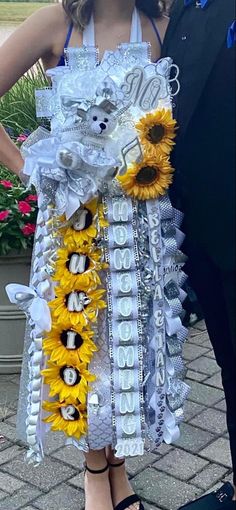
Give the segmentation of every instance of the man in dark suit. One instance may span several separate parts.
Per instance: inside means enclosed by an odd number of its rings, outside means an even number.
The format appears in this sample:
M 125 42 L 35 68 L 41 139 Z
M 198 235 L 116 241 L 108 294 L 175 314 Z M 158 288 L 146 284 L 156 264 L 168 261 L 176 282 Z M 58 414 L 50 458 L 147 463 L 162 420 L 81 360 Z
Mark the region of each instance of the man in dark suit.
M 174 202 L 185 214 L 186 252 L 189 257 L 187 270 L 203 310 L 209 335 L 214 348 L 217 361 L 222 370 L 222 377 L 227 405 L 227 417 L 233 464 L 235 487 L 236 485 L 236 389 L 235 266 L 235 99 L 235 47 L 233 43 L 235 36 L 232 32 L 235 28 L 235 9 L 234 0 L 176 0 L 172 6 L 170 22 L 164 43 L 163 56 L 170 56 L 180 69 L 180 92 L 174 99 L 175 106 L 174 111 L 179 125 L 176 147 L 173 154 L 173 165 L 176 170 L 172 193 Z M 217 504 L 223 509 L 236 509 L 235 495 L 232 486 L 226 485 L 216 496 L 187 505 L 186 508 L 214 510 Z

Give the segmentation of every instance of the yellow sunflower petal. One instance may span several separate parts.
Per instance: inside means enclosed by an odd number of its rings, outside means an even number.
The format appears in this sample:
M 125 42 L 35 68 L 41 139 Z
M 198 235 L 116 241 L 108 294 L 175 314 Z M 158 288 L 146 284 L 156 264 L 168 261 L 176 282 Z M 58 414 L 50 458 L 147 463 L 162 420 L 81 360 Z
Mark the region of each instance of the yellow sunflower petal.
M 159 109 L 153 113 L 149 113 L 144 117 L 136 124 L 136 128 L 139 134 L 142 145 L 145 152 L 154 148 L 158 148 L 159 153 L 163 153 L 165 155 L 169 155 L 172 148 L 174 144 L 174 139 L 176 135 L 176 122 L 173 118 L 171 109 Z
M 134 164 L 129 167 L 125 175 L 119 176 L 117 178 L 127 194 L 139 200 L 147 200 L 157 198 L 167 190 L 172 180 L 173 169 L 170 164 L 167 158 L 160 154 L 155 156 L 151 153 L 143 157 L 143 160 L 139 163 Z

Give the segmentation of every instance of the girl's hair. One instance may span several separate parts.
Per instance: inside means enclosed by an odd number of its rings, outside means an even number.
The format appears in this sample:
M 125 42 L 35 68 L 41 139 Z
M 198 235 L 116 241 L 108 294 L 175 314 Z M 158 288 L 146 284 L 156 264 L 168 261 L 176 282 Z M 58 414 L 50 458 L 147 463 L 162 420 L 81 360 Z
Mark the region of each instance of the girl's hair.
M 89 21 L 92 14 L 94 3 L 95 0 L 61 0 L 65 11 L 75 26 L 79 27 L 82 31 L 85 28 Z M 136 0 L 136 7 L 149 17 L 157 18 L 161 16 L 163 12 L 164 1 L 160 0 Z

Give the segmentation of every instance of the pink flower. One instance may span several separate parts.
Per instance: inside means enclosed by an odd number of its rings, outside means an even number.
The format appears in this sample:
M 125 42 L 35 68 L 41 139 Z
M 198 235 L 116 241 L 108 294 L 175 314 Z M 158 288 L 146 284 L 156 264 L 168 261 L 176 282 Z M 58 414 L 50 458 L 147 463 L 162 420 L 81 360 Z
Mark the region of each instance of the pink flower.
M 0 221 L 5 221 L 5 219 L 9 216 L 10 212 L 9 210 L 4 210 L 0 212 Z
M 26 202 L 35 201 L 37 201 L 37 195 L 28 195 L 25 199 Z
M 11 181 L 7 180 L 0 180 L 0 184 L 2 184 L 5 188 L 9 188 L 9 189 L 13 187 L 13 183 Z
M 34 233 L 36 228 L 34 224 L 28 223 L 22 228 L 21 227 L 22 232 L 25 236 L 29 236 L 33 234 Z
M 17 142 L 21 142 L 22 144 L 26 139 L 27 141 L 28 136 L 24 134 L 22 134 L 17 137 Z
M 26 202 L 28 201 L 19 201 L 18 204 L 18 210 L 23 214 L 27 214 L 31 212 L 32 210 L 31 206 Z

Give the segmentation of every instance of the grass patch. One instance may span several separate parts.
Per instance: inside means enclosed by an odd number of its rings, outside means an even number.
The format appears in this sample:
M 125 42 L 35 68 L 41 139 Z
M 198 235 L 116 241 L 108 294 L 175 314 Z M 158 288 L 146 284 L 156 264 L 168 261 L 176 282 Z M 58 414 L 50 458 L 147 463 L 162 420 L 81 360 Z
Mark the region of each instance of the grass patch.
M 33 2 L 28 3 L 20 2 L 0 2 L 0 25 L 11 24 L 15 24 L 23 22 L 27 18 L 36 11 L 46 5 L 48 4 Z

